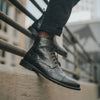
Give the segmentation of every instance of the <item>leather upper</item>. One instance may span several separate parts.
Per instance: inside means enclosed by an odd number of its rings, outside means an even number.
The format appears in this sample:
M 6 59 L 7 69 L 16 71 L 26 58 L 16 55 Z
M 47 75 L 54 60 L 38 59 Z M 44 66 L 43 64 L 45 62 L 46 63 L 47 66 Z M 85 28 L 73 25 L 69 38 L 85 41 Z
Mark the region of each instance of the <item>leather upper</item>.
M 24 58 L 26 60 L 30 63 L 35 66 L 47 75 L 52 78 L 58 81 L 63 83 L 64 84 L 70 85 L 75 87 L 79 87 L 79 85 L 76 80 L 73 79 L 67 76 L 62 70 L 58 63 L 57 58 L 55 55 L 53 40 L 54 39 L 51 39 L 47 38 L 49 39 L 44 38 L 40 38 L 38 36 L 33 46 L 27 53 Z
M 39 20 L 35 21 L 35 23 L 31 26 L 28 28 L 35 36 L 38 36 L 39 29 L 42 23 L 44 16 L 44 14 Z M 57 43 L 56 39 L 54 37 L 53 43 L 55 51 L 59 54 L 65 57 L 67 57 L 67 51 Z

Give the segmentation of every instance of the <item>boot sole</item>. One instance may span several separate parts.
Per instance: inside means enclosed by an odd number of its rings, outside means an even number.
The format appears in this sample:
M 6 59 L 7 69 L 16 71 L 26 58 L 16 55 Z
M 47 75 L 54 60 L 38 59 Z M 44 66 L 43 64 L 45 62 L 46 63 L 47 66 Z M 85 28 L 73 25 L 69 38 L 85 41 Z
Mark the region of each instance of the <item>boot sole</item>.
M 22 59 L 20 63 L 20 65 L 21 65 L 25 68 L 32 71 L 33 70 L 37 73 L 39 73 L 46 78 L 51 81 L 55 83 L 64 87 L 65 87 L 76 90 L 80 90 L 80 87 L 76 87 L 70 86 L 66 84 L 66 85 L 52 78 L 44 73 L 36 67 L 23 59 Z

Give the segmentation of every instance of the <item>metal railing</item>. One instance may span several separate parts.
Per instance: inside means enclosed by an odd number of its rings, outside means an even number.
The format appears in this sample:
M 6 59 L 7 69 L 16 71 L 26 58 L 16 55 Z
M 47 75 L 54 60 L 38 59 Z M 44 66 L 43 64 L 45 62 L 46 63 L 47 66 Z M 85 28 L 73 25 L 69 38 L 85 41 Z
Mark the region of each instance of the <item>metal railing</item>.
M 75 60 L 73 63 L 72 61 L 65 57 L 63 57 L 66 61 L 74 65 L 75 67 L 74 71 L 71 71 L 66 68 L 64 68 L 62 67 L 63 70 L 68 73 L 72 74 L 75 77 L 73 78 L 80 79 L 81 77 L 84 78 L 88 78 L 87 76 L 83 75 L 79 72 L 81 72 L 81 70 L 85 72 L 89 75 L 89 80 L 91 80 L 95 82 L 96 81 L 95 78 L 96 71 L 95 69 L 94 75 L 89 71 L 88 71 L 83 67 L 80 66 L 79 61 L 84 63 L 85 60 L 85 63 L 89 63 L 91 67 L 89 68 L 93 68 L 96 69 L 96 63 L 88 54 L 78 40 L 68 28 L 68 27 L 65 26 L 65 28 L 70 37 L 64 36 L 71 46 L 73 46 L 74 50 L 74 52 L 71 51 L 66 44 L 63 45 L 66 50 L 74 56 Z M 2 12 L 0 10 L 0 20 L 1 20 L 8 24 L 22 33 L 28 37 L 32 39 L 34 39 L 36 35 L 36 34 L 34 35 L 28 30 L 23 27 L 19 24 L 14 21 Z M 26 53 L 26 51 L 22 49 L 12 45 L 0 39 L 0 49 L 4 50 L 19 56 L 24 57 L 24 56 Z M 16 0 L 7 0 L 11 3 L 23 13 L 27 16 L 34 21 L 38 20 L 18 1 Z M 43 13 L 43 10 L 35 0 L 30 0 L 32 3 L 33 4 L 37 7 L 40 12 Z M 77 48 L 76 45 L 77 43 L 81 49 L 83 52 L 84 53 L 80 53 Z M 48 4 L 48 1 L 46 0 L 43 1 L 47 4 Z M 84 60 L 84 61 L 82 60 L 83 58 Z M 81 58 L 79 57 L 82 56 Z M 86 65 L 85 67 L 87 67 Z

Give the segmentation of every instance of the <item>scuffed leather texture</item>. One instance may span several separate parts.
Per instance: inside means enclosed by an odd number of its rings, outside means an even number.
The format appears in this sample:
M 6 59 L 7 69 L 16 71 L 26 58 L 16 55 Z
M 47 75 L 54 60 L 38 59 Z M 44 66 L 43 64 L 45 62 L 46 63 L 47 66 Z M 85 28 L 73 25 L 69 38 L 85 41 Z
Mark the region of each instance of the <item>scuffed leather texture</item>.
M 37 68 L 43 72 L 43 73 L 49 77 L 62 83 L 65 85 L 67 85 L 77 88 L 81 87 L 80 86 L 77 82 L 77 81 L 67 76 L 62 70 L 58 63 L 54 53 L 55 52 L 54 49 L 53 39 L 40 38 L 38 36 L 33 46 L 27 53 L 24 58 L 24 60 L 31 64 L 32 65 L 36 66 L 36 68 Z
M 35 21 L 35 23 L 31 26 L 28 28 L 35 36 L 38 36 L 39 29 L 43 20 L 44 16 L 44 14 L 39 20 Z M 65 57 L 67 57 L 67 51 L 62 47 L 58 44 L 56 40 L 54 40 L 54 47 L 56 52 L 61 55 Z

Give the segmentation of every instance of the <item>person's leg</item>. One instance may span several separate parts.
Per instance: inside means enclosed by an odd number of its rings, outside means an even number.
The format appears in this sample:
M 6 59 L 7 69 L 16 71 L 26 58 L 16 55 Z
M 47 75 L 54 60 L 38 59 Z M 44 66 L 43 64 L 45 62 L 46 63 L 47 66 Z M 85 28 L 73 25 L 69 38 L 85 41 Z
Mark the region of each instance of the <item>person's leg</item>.
M 64 26 L 68 19 L 70 15 L 72 8 L 77 4 L 79 0 L 68 0 L 70 1 L 66 0 L 57 0 L 59 1 L 55 0 L 51 0 L 49 4 L 46 12 L 44 12 L 44 14 L 36 21 L 35 22 L 30 28 L 29 26 L 30 31 L 33 27 L 34 28 L 39 32 L 41 30 L 46 31 L 52 34 L 53 32 L 53 34 L 56 33 L 56 35 L 60 35 L 62 31 L 63 26 Z M 55 30 L 55 32 L 53 31 L 51 30 Z M 45 26 L 47 27 L 44 27 Z
M 45 26 L 43 30 L 46 31 L 46 30 L 49 32 L 53 30 L 54 28 L 55 29 L 60 32 L 57 33 L 56 31 L 57 34 L 61 34 L 62 28 L 63 26 L 66 22 L 69 17 L 72 7 L 73 7 L 75 6 L 75 4 L 80 0 L 72 0 L 74 1 L 70 0 L 70 2 L 68 1 L 67 0 L 65 1 L 70 3 L 66 3 L 70 5 L 68 6 L 67 5 L 67 9 L 66 9 L 68 13 L 69 11 L 69 15 L 67 12 L 67 19 L 64 21 L 63 22 L 61 17 L 59 17 L 62 15 L 62 17 L 66 16 L 66 12 L 64 10 L 63 14 L 60 13 L 63 11 L 59 12 L 61 11 L 56 12 L 59 14 L 57 15 L 61 15 L 59 16 L 55 16 L 60 18 L 59 19 L 55 18 L 58 20 L 60 20 L 60 22 L 58 22 L 60 26 L 60 28 L 57 28 L 55 24 L 55 27 L 50 26 L 53 24 L 48 24 L 49 26 L 53 28 L 53 29 L 47 30 L 49 29 L 45 29 L 47 28 Z M 36 21 L 35 21 L 33 25 L 32 25 L 28 28 L 33 34 L 38 35 L 39 31 L 42 30 L 41 27 L 44 26 L 42 22 L 43 22 L 43 18 L 44 19 L 44 21 L 47 16 L 45 16 L 45 11 L 44 14 Z M 67 56 L 67 54 L 66 50 L 62 47 L 61 47 L 55 43 L 53 44 L 55 44 L 56 52 L 63 56 Z M 52 11 L 54 8 L 53 6 L 51 9 L 49 5 L 48 8 L 46 12 L 46 13 L 50 13 L 52 16 L 52 12 L 48 12 L 49 7 Z M 52 1 L 54 0 L 50 1 L 51 2 L 53 2 L 48 4 L 51 5 L 53 3 L 57 2 L 56 0 Z M 48 21 L 46 22 L 48 23 L 52 22 L 52 18 Z M 60 1 L 59 3 L 58 1 L 58 5 L 59 5 L 61 1 L 62 0 L 57 0 Z M 66 4 L 65 2 L 64 5 L 66 5 Z M 56 24 L 56 22 L 53 23 Z M 63 23 L 63 25 L 60 24 Z M 70 8 L 69 6 L 70 6 L 71 6 Z M 57 10 L 56 8 L 55 10 Z M 51 33 L 53 33 L 52 31 Z M 45 35 L 44 33 L 43 35 Z
M 51 34 L 57 35 L 61 36 L 60 35 L 62 31 L 63 26 L 64 26 L 69 18 L 72 8 L 79 0 L 50 0 L 49 5 L 48 3 L 48 7 L 46 11 L 43 16 L 41 25 L 40 26 L 39 31 L 44 31 Z
M 74 80 L 66 75 L 62 70 L 55 54 L 54 46 L 53 41 L 53 37 L 56 35 L 60 35 L 62 30 L 62 28 L 68 19 L 71 11 L 72 5 L 73 4 L 70 0 L 70 2 L 65 0 L 51 0 L 48 7 L 43 19 L 41 26 L 40 24 L 39 34 L 35 41 L 35 42 L 31 49 L 27 52 L 24 58 L 21 62 L 20 64 L 26 68 L 30 70 L 34 70 L 39 73 L 46 78 L 51 81 L 60 85 L 71 89 L 80 90 L 80 85 Z M 55 17 L 58 16 L 60 17 Z M 66 6 L 65 5 L 66 2 Z

